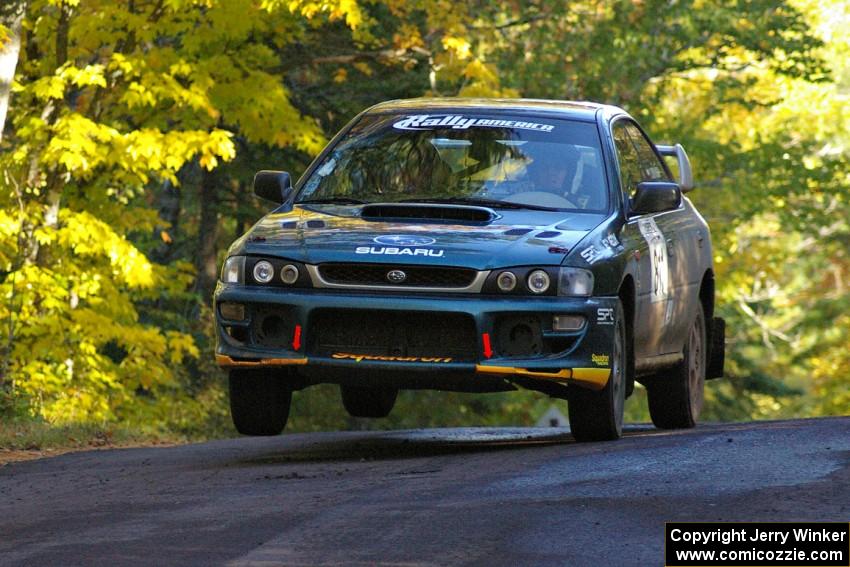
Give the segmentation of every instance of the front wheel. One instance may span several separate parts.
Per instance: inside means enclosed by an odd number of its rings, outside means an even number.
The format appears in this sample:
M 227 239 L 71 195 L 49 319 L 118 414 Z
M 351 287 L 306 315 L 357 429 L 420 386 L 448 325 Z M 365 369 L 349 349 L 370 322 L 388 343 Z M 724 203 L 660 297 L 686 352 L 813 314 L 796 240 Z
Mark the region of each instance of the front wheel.
M 600 391 L 594 391 L 575 386 L 568 402 L 569 422 L 573 436 L 578 442 L 612 440 L 620 438 L 622 434 L 629 350 L 627 343 L 626 325 L 622 303 L 618 302 L 615 312 L 614 338 L 612 351 L 610 376 L 605 388 Z
M 684 346 L 684 359 L 669 372 L 661 373 L 652 379 L 647 385 L 647 394 L 649 410 L 652 421 L 656 427 L 664 429 L 692 428 L 696 424 L 703 405 L 706 373 L 706 323 L 703 309 L 701 305 L 694 320 L 689 329 L 687 342 Z
M 286 376 L 284 372 L 276 372 L 265 369 L 232 369 L 229 374 L 230 407 L 233 422 L 238 432 L 244 435 L 259 436 L 277 435 L 282 432 L 288 419 L 291 404 L 292 392 L 286 383 Z

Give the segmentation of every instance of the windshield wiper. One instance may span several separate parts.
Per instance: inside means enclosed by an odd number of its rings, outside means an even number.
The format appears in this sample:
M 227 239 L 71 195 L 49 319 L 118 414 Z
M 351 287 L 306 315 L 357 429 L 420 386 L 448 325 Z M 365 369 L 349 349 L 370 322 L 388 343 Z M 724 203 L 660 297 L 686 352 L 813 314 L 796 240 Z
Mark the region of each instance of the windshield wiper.
M 495 208 L 512 209 L 524 209 L 548 211 L 555 211 L 559 209 L 549 207 L 490 199 L 469 197 L 450 197 L 446 198 L 407 199 L 398 202 L 413 203 L 432 203 L 459 204 L 483 206 Z
M 366 202 L 362 200 L 346 197 L 337 196 L 339 197 L 333 197 L 314 199 L 302 200 L 294 204 L 365 204 Z

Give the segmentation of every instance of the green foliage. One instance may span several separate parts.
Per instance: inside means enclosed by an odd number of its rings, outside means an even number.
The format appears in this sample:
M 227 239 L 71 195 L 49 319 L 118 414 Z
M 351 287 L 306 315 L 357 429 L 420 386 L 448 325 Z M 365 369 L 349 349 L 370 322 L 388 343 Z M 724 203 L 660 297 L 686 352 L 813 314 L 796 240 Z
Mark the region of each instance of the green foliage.
M 185 392 L 188 366 L 201 355 L 190 326 L 157 313 L 160 305 L 173 307 L 193 284 L 193 272 L 184 260 L 155 265 L 140 245 L 160 222 L 144 196 L 153 184 L 179 184 L 178 173 L 190 163 L 209 170 L 235 158 L 235 133 L 254 143 L 317 152 L 326 138 L 314 120 L 303 117 L 290 102 L 287 90 L 275 74 L 281 37 L 293 42 L 307 25 L 308 5 L 277 8 L 246 1 L 146 3 L 31 1 L 24 26 L 28 33 L 14 87 L 11 122 L 0 162 L 4 192 L 0 196 L 0 281 L 3 362 L 0 380 L 7 392 L 26 399 L 29 410 L 53 423 L 120 420 L 135 424 L 172 422 L 176 427 L 190 427 L 222 404 L 222 390 L 217 384 L 199 392 Z M 347 12 L 344 6 L 330 15 L 336 17 Z
M 25 451 L 33 457 L 32 452 L 49 452 L 73 449 L 83 450 L 92 448 L 175 443 L 186 439 L 175 435 L 158 435 L 113 425 L 109 426 L 87 423 L 57 426 L 38 419 L 0 422 L 0 466 L 11 457 L 15 461 L 15 455 L 8 452 Z
M 689 149 L 700 187 L 691 196 L 714 227 L 719 311 L 729 321 L 729 379 L 708 384 L 708 419 L 730 419 L 847 412 L 850 277 L 850 168 L 847 161 L 850 138 L 850 15 L 845 1 L 618 1 L 452 2 L 445 0 L 169 0 L 165 2 L 98 0 L 28 0 L 23 40 L 0 157 L 0 415 L 32 415 L 53 423 L 120 423 L 153 431 L 164 427 L 187 435 L 229 431 L 222 373 L 212 363 L 212 324 L 204 271 L 264 210 L 248 193 L 252 172 L 263 168 L 303 169 L 328 138 L 360 110 L 382 100 L 424 95 L 505 96 L 597 100 L 619 104 L 636 114 L 656 139 L 681 142 Z M 531 423 L 551 402 L 532 393 L 479 396 L 417 392 L 402 395 L 393 418 L 376 426 Z M 343 414 L 335 387 L 320 387 L 296 394 L 291 426 L 299 430 L 365 426 Z M 640 388 L 629 417 L 647 419 Z

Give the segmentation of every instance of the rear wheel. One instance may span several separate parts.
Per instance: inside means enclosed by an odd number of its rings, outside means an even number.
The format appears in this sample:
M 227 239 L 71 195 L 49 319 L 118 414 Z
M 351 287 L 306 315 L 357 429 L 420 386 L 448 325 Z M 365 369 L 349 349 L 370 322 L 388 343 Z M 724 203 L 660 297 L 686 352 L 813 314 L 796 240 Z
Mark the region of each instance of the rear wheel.
M 689 329 L 687 342 L 684 346 L 684 358 L 678 365 L 668 372 L 660 373 L 647 384 L 648 405 L 652 422 L 656 427 L 664 429 L 691 428 L 696 424 L 703 405 L 706 370 L 706 357 L 707 337 L 704 311 L 701 305 L 694 320 Z
M 600 391 L 594 391 L 578 387 L 574 388 L 568 402 L 569 420 L 573 436 L 578 442 L 611 440 L 618 439 L 622 434 L 627 371 L 629 351 L 627 344 L 626 326 L 622 304 L 618 303 L 615 314 L 615 324 L 610 376 L 605 388 Z
M 388 416 L 394 406 L 399 391 L 395 388 L 376 388 L 358 387 L 342 385 L 340 388 L 343 405 L 349 414 L 354 417 L 373 418 L 380 418 Z
M 260 436 L 278 435 L 282 432 L 288 419 L 291 403 L 292 392 L 285 382 L 286 375 L 283 371 L 234 369 L 229 372 L 230 409 L 233 422 L 238 432 L 245 435 Z

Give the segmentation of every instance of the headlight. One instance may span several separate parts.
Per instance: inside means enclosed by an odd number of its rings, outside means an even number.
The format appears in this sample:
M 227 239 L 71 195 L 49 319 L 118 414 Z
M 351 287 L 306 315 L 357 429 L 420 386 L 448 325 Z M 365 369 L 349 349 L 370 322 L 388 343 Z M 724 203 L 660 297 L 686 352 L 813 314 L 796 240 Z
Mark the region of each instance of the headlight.
M 294 284 L 297 280 L 299 276 L 299 271 L 296 266 L 291 264 L 287 264 L 282 268 L 281 273 L 281 279 L 285 284 L 290 285 Z
M 592 272 L 582 269 L 576 268 L 562 267 L 559 272 L 558 285 L 558 295 L 563 296 L 580 296 L 584 297 L 591 296 L 593 292 L 594 282 L 594 278 Z
M 532 293 L 539 294 L 545 293 L 549 289 L 550 283 L 550 276 L 543 270 L 534 270 L 529 275 L 527 279 L 528 288 Z
M 517 279 L 514 273 L 509 271 L 504 271 L 498 275 L 497 280 L 497 285 L 500 290 L 504 292 L 509 292 L 514 290 L 516 286 Z
M 221 274 L 221 280 L 225 283 L 244 283 L 244 278 L 245 256 L 230 256 L 224 263 Z
M 274 268 L 272 264 L 264 259 L 254 264 L 253 273 L 254 280 L 262 284 L 268 283 L 274 278 Z

